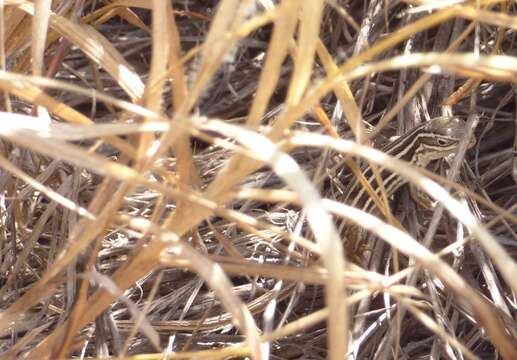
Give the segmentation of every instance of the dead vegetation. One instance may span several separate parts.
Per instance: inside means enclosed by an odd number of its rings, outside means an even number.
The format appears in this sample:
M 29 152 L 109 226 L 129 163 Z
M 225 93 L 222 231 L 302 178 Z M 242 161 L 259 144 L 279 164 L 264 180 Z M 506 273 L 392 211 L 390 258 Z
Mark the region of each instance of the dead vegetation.
M 268 359 L 350 359 L 427 358 L 474 359 L 517 358 L 516 295 L 517 122 L 515 37 L 515 3 L 510 1 L 442 1 L 156 0 L 4 0 L 0 2 L 0 83 L 2 108 L 0 126 L 0 356 L 6 359 L 111 358 L 130 359 Z M 425 171 L 375 150 L 422 122 L 443 115 L 463 118 L 468 126 L 455 155 L 435 162 Z M 439 202 L 434 208 L 423 208 L 410 197 L 408 186 L 379 201 L 384 213 L 368 214 L 344 202 L 343 192 L 356 177 L 349 170 L 366 163 L 391 170 Z M 340 227 L 344 220 L 368 230 L 372 242 L 354 247 Z M 475 146 L 467 148 L 472 135 L 477 139 Z

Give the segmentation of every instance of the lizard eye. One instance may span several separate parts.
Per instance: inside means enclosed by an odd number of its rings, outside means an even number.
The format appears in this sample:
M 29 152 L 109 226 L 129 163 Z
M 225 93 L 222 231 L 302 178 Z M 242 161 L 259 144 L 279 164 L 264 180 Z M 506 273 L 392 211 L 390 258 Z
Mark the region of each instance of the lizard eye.
M 442 138 L 437 138 L 437 141 L 438 145 L 442 146 L 446 146 L 450 144 L 451 142 L 450 140 Z

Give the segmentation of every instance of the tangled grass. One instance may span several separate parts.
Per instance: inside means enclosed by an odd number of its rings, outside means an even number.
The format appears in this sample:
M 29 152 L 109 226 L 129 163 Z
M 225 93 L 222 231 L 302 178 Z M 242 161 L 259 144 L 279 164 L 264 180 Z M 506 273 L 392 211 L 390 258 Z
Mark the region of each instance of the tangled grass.
M 465 1 L 217 0 L 75 0 L 0 0 L 0 80 L 1 98 L 0 146 L 0 356 L 6 359 L 109 358 L 126 359 L 222 359 L 237 358 L 270 359 L 517 358 L 516 262 L 517 132 L 516 98 L 517 60 L 514 56 L 515 2 L 491 0 Z M 434 162 L 428 170 L 418 169 L 379 150 L 392 137 L 436 116 L 455 116 L 466 120 L 465 136 L 453 157 Z M 385 209 L 371 215 L 349 205 L 343 195 L 363 163 L 392 171 L 436 200 L 439 205 L 428 209 L 413 201 L 406 186 L 380 205 Z M 339 225 L 363 227 L 370 234 L 367 246 L 352 246 Z

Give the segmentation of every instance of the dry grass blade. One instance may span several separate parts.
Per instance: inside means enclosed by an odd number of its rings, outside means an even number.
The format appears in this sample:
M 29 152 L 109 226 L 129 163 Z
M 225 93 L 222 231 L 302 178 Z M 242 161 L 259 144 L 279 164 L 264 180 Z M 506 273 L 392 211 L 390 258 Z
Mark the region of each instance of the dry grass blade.
M 35 4 L 34 16 L 32 30 L 33 31 L 32 38 L 32 60 L 33 74 L 39 76 L 43 74 L 44 69 L 43 64 L 44 52 L 46 45 L 47 32 L 49 20 L 49 16 L 51 7 L 51 1 L 47 0 L 38 0 Z
M 113 358 L 125 359 L 204 358 L 300 359 L 305 358 L 517 358 L 517 332 L 514 300 L 517 250 L 516 111 L 515 3 L 497 0 L 463 1 L 210 0 L 200 1 L 144 0 L 35 0 L 0 0 L 0 239 L 0 359 Z
M 248 124 L 254 126 L 259 124 L 266 109 L 269 102 L 270 98 L 274 91 L 278 80 L 280 76 L 281 66 L 286 56 L 290 43 L 284 39 L 292 38 L 297 22 L 297 18 L 291 14 L 298 12 L 300 4 L 295 1 L 282 1 L 281 5 L 276 8 L 277 14 L 274 24 L 274 30 L 269 45 L 268 51 L 259 82 L 257 93 L 254 98 L 247 121 Z
M 170 45 L 169 32 L 162 29 L 168 29 L 167 17 L 170 13 L 166 2 L 160 1 L 153 1 L 153 20 L 152 37 L 153 41 L 152 50 L 153 48 L 149 77 L 145 92 L 144 104 L 147 108 L 161 115 L 163 102 L 163 93 L 166 82 L 162 75 L 166 73 L 170 50 Z M 138 159 L 145 159 L 147 150 L 155 139 L 153 134 L 144 134 L 140 137 Z
M 288 107 L 296 105 L 300 100 L 309 82 L 312 68 L 313 67 L 315 50 L 318 42 L 319 35 L 318 31 L 320 27 L 324 1 L 312 1 L 310 2 L 303 2 L 301 8 L 298 42 L 294 62 L 293 77 L 290 84 L 287 96 L 286 101 Z
M 355 100 L 348 84 L 346 81 L 341 81 L 338 87 L 335 88 L 334 91 L 341 104 L 343 110 L 354 134 L 360 143 L 364 134 L 365 128 L 364 130 L 363 120 L 358 106 Z M 326 74 L 331 75 L 338 72 L 338 68 L 331 57 L 324 45 L 320 42 L 317 47 L 318 55 L 325 68 Z
M 49 17 L 50 26 L 72 43 L 81 49 L 98 65 L 102 67 L 116 79 L 121 86 L 133 100 L 139 100 L 143 95 L 144 86 L 137 74 L 132 71 L 130 66 L 111 43 L 108 41 L 92 27 L 76 25 L 65 18 L 51 13 Z M 34 15 L 34 7 L 32 3 L 21 1 L 15 1 L 20 8 L 29 14 Z

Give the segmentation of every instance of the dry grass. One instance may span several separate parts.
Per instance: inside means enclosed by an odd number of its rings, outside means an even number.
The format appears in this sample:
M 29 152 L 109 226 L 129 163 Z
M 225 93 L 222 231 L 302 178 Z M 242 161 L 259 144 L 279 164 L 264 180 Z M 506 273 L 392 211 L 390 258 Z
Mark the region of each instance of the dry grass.
M 9 359 L 101 358 L 136 359 L 221 359 L 234 358 L 273 359 L 502 358 L 517 359 L 516 253 L 517 116 L 515 91 L 517 60 L 514 56 L 515 4 L 509 1 L 461 1 L 219 0 L 177 1 L 153 0 L 0 0 L 0 80 L 2 115 L 0 130 L 0 358 Z M 423 170 L 374 149 L 426 119 L 451 114 L 467 120 L 467 130 L 455 155 Z M 384 215 L 367 213 L 346 204 L 342 194 L 360 165 L 359 157 L 377 169 L 388 168 L 438 201 L 436 208 L 426 210 L 412 200 L 405 186 L 392 198 L 374 196 Z M 344 221 L 367 229 L 372 240 L 368 248 L 350 246 L 338 225 Z M 474 148 L 467 148 L 472 135 L 478 140 Z

